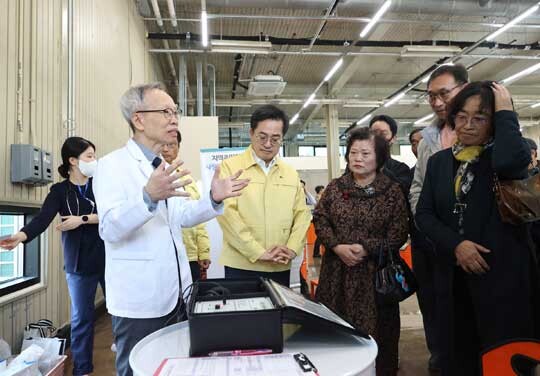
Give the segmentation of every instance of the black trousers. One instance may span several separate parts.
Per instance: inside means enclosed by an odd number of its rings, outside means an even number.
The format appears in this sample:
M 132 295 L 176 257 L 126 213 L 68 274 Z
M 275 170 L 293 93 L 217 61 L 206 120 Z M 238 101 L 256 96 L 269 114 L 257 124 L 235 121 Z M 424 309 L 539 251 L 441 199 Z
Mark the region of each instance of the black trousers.
M 194 282 L 200 279 L 200 266 L 198 262 L 196 261 L 191 261 L 189 262 L 191 273 L 193 283 Z
M 440 348 L 438 336 L 438 328 L 436 306 L 435 275 L 434 276 L 435 262 L 435 255 L 433 247 L 423 234 L 416 229 L 411 232 L 413 270 L 418 282 L 419 288 L 417 292 L 417 297 L 420 309 L 422 313 L 425 334 L 426 340 L 426 344 L 433 360 L 437 365 L 440 355 Z

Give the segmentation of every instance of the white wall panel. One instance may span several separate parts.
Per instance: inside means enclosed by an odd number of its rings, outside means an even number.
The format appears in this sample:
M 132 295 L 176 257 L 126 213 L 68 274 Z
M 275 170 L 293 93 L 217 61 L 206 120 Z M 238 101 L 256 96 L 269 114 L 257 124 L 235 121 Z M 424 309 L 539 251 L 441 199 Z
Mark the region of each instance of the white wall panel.
M 64 124 L 67 70 L 63 40 L 62 14 L 67 8 L 67 0 L 1 0 L 0 5 L 0 95 L 0 205 L 14 204 L 40 207 L 50 187 L 36 188 L 10 184 L 10 144 L 19 142 L 31 143 L 52 152 L 55 166 L 61 161 L 60 148 L 67 134 Z M 129 128 L 122 118 L 118 106 L 119 97 L 132 84 L 153 81 L 161 77 L 161 69 L 148 52 L 143 21 L 136 13 L 133 0 L 74 0 L 75 98 L 75 134 L 92 140 L 96 144 L 99 157 L 124 144 L 129 136 Z M 59 232 L 54 229 L 56 219 L 47 232 L 48 251 L 43 254 L 47 265 L 46 288 L 0 305 L 0 336 L 13 345 L 20 345 L 23 328 L 27 322 L 47 317 L 60 326 L 69 321 L 69 299 L 63 269 L 63 258 Z M 22 132 L 17 125 L 18 64 L 21 60 Z M 61 180 L 55 170 L 55 182 Z

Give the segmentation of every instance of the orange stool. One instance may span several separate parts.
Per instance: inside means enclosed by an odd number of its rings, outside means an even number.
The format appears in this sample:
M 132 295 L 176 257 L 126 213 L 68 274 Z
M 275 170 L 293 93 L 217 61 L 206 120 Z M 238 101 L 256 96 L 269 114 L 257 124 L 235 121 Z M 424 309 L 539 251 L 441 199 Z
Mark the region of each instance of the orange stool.
M 401 257 L 410 268 L 413 269 L 412 260 L 411 246 L 409 243 L 406 248 L 401 250 L 400 253 L 400 255 Z

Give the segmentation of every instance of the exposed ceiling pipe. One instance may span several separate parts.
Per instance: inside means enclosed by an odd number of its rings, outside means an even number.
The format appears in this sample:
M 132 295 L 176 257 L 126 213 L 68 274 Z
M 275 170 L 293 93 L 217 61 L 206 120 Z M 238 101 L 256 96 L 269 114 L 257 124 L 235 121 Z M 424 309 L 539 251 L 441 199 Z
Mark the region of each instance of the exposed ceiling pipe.
M 238 84 L 239 76 L 240 71 L 243 59 L 242 55 L 238 53 L 235 57 L 235 63 L 233 77 L 234 78 L 232 90 L 231 99 L 235 99 L 236 95 L 236 89 Z M 229 112 L 229 122 L 232 122 L 232 117 L 233 107 L 230 107 Z
M 172 57 L 172 54 L 168 53 L 166 57 L 167 59 L 168 65 L 172 75 L 175 82 L 177 81 L 177 76 L 176 71 Z M 163 47 L 166 49 L 170 49 L 169 44 L 167 40 L 163 40 Z
M 161 15 L 161 14 L 157 0 L 151 0 L 151 4 L 156 20 L 157 24 L 161 29 L 163 26 L 163 21 Z
M 172 25 L 175 28 L 177 28 L 178 24 L 176 18 L 176 14 L 175 9 L 174 0 L 167 0 L 168 8 L 169 13 Z
M 156 18 L 156 22 L 159 28 L 163 31 L 163 21 L 160 10 L 157 0 L 151 0 L 152 9 Z M 175 86 L 178 81 L 176 71 L 172 57 L 173 56 L 169 53 L 166 58 Z M 168 41 L 164 40 L 163 46 L 166 50 L 170 49 Z M 172 4 L 173 13 L 174 11 L 174 4 Z M 169 12 L 172 11 L 170 10 L 171 3 L 169 6 Z
M 326 25 L 326 21 L 330 15 L 334 12 L 339 2 L 339 0 L 332 0 L 332 3 L 327 7 L 326 12 L 317 29 L 317 31 L 311 40 L 307 49 L 305 50 L 310 51 L 317 40 L 320 36 L 322 31 Z
M 406 45 L 425 46 L 456 46 L 462 48 L 467 48 L 474 49 L 478 47 L 487 48 L 491 48 L 520 50 L 540 50 L 540 42 L 537 41 L 529 44 L 521 44 L 499 43 L 492 41 L 489 42 L 485 40 L 486 36 L 478 41 L 473 42 L 469 41 L 432 40 L 406 41 L 388 41 L 366 40 L 357 40 L 354 46 L 359 47 L 377 47 L 400 48 Z M 189 37 L 184 33 L 148 33 L 146 38 L 158 40 L 160 39 L 179 40 L 192 39 L 199 40 L 200 36 L 196 34 L 190 34 Z M 290 45 L 301 46 L 310 44 L 312 40 L 305 38 L 283 38 L 268 36 L 268 41 L 275 45 Z M 318 46 L 337 46 L 342 47 L 348 40 L 336 40 L 318 39 L 314 44 Z M 222 40 L 249 41 L 259 41 L 261 36 L 251 36 L 239 35 L 237 36 L 222 36 Z
M 346 56 L 379 56 L 390 57 L 413 58 L 419 58 L 423 57 L 432 59 L 437 57 L 446 58 L 447 56 L 441 54 L 439 56 L 431 54 L 416 54 L 413 56 L 404 56 L 397 52 L 378 52 L 366 51 L 364 52 L 352 52 L 346 53 Z M 480 54 L 469 54 L 460 57 L 493 59 L 500 60 L 540 60 L 540 56 L 528 55 L 502 55 Z M 288 51 L 273 51 L 272 55 L 303 56 L 315 56 L 336 57 L 345 55 L 341 52 L 316 52 Z M 191 53 L 195 54 L 210 53 L 215 54 L 230 53 L 234 53 L 233 51 L 229 52 L 227 51 L 214 52 L 202 50 L 174 49 L 162 50 L 164 49 L 149 49 L 148 51 L 152 53 Z M 443 63 L 438 62 L 435 64 L 439 65 Z
M 500 0 L 489 4 L 489 8 L 481 6 L 478 2 L 467 0 L 454 0 L 450 1 L 432 0 L 397 0 L 393 5 L 392 12 L 420 14 L 439 14 L 473 16 L 480 16 L 484 17 L 488 11 L 491 16 L 508 16 L 508 14 L 515 14 L 535 4 L 535 1 L 528 0 L 524 1 L 508 0 Z M 268 8 L 268 0 L 207 0 L 208 7 L 227 8 Z M 279 8 L 292 9 L 320 9 L 326 6 L 328 0 L 273 0 L 271 6 L 275 9 Z M 360 9 L 371 12 L 377 10 L 381 4 L 381 0 L 348 0 L 339 5 L 341 10 L 356 10 Z
M 302 21 L 314 21 L 323 20 L 325 16 L 299 16 L 248 14 L 207 14 L 208 19 L 247 19 L 252 20 L 261 19 L 268 20 L 291 21 L 295 22 Z M 383 24 L 411 24 L 434 25 L 448 25 L 448 19 L 442 20 L 424 19 L 407 19 L 381 18 L 378 23 Z M 475 27 L 490 27 L 495 28 L 500 27 L 504 24 L 500 23 L 476 22 L 457 19 L 451 21 L 452 25 L 468 26 Z M 329 16 L 325 21 L 332 22 L 367 23 L 371 20 L 367 17 L 355 17 Z M 196 23 L 200 22 L 200 18 L 175 18 L 179 22 Z M 521 24 L 514 27 L 517 28 L 540 28 L 540 24 Z M 156 21 L 156 17 L 142 17 L 146 21 Z M 163 21 L 174 21 L 170 18 L 162 18 Z

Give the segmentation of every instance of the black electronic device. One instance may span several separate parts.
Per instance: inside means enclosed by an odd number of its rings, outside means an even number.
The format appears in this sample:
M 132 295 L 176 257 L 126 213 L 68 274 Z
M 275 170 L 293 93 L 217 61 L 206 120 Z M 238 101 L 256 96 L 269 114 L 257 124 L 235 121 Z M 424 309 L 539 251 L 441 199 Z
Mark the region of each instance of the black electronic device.
M 194 283 L 188 309 L 188 314 L 190 333 L 190 356 L 203 356 L 216 351 L 263 349 L 270 349 L 274 352 L 282 352 L 283 344 L 282 323 L 294 323 L 320 330 L 322 328 L 344 331 L 367 338 L 370 337 L 362 330 L 355 327 L 322 304 L 310 300 L 290 289 L 268 279 L 260 278 L 256 279 L 223 279 L 201 280 Z

